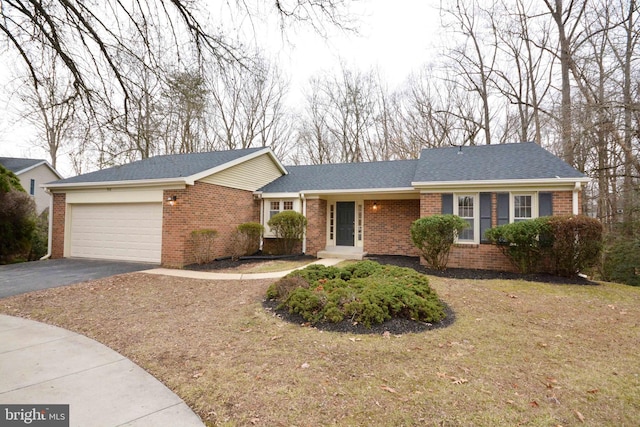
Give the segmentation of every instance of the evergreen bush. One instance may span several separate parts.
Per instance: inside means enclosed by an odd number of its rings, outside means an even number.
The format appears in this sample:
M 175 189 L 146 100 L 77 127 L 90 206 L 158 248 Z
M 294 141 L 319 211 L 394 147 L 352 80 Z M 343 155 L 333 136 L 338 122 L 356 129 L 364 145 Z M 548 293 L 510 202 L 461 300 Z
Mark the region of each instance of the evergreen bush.
M 287 254 L 292 254 L 295 247 L 296 243 L 302 240 L 307 223 L 307 219 L 301 214 L 291 210 L 283 211 L 275 215 L 268 221 L 268 225 L 279 240 L 282 253 Z
M 463 230 L 468 227 L 468 223 L 458 216 L 449 214 L 441 215 L 440 214 L 421 218 L 412 223 L 410 230 L 413 245 L 418 248 L 428 265 L 433 268 L 439 270 L 444 270 L 447 264 L 450 250 L 455 241 L 456 236 Z

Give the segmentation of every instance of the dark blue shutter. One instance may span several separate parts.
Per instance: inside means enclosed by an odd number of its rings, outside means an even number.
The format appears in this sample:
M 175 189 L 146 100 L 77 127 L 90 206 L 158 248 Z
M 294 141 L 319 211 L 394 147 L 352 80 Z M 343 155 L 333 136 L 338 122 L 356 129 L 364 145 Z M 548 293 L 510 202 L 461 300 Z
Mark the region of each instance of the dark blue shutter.
M 538 216 L 552 216 L 553 212 L 552 193 L 548 192 L 543 192 L 538 194 L 538 201 L 539 211 Z
M 480 193 L 480 243 L 486 243 L 490 241 L 485 238 L 485 231 L 492 227 L 492 193 Z
M 509 193 L 497 193 L 497 226 L 503 225 L 509 223 L 509 203 L 510 197 Z
M 441 213 L 444 214 L 453 214 L 453 194 L 447 193 L 441 194 L 442 198 L 442 204 Z

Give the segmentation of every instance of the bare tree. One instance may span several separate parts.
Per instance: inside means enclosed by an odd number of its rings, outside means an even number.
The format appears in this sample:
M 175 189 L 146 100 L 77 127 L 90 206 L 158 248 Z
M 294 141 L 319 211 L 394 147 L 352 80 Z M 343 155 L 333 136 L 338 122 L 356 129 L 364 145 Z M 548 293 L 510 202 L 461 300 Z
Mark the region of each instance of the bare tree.
M 111 105 L 113 98 L 103 90 L 110 80 L 116 80 L 120 95 L 114 99 L 120 101 L 123 107 L 119 109 L 127 113 L 132 89 L 118 61 L 118 52 L 128 52 L 133 37 L 147 47 L 154 63 L 162 63 L 162 57 L 171 55 L 181 59 L 185 54 L 185 46 L 193 48 L 189 52 L 201 58 L 208 56 L 221 66 L 241 62 L 245 56 L 228 35 L 212 30 L 209 22 L 202 18 L 194 2 L 183 0 L 145 0 L 130 2 L 107 0 L 103 2 L 92 2 L 57 0 L 46 2 L 19 0 L 2 1 L 0 12 L 0 32 L 6 42 L 23 60 L 28 73 L 37 87 L 44 77 L 38 70 L 38 55 L 41 50 L 46 50 L 58 57 L 72 78 L 74 91 L 88 102 L 89 109 L 100 98 L 101 102 Z M 306 23 L 320 30 L 327 23 L 340 26 L 346 21 L 346 0 L 304 0 L 298 1 L 276 0 L 271 11 L 279 17 L 283 27 L 292 22 Z M 148 27 L 162 27 L 172 41 L 171 48 L 160 52 L 153 47 L 156 42 L 147 32 Z M 250 14 L 252 10 L 248 2 L 224 2 L 223 6 Z
M 491 108 L 491 80 L 495 71 L 498 49 L 496 26 L 494 19 L 495 3 L 491 4 L 488 8 L 482 8 L 477 0 L 468 1 L 456 0 L 454 5 L 442 8 L 444 25 L 449 30 L 462 36 L 459 44 L 444 55 L 450 59 L 452 71 L 456 78 L 451 81 L 476 94 L 481 105 L 482 126 L 484 134 L 484 141 L 487 145 L 492 143 L 491 123 L 492 119 Z M 487 26 L 489 31 L 482 27 Z
M 34 85 L 32 81 L 28 80 L 21 86 L 19 95 L 23 104 L 26 108 L 23 116 L 37 129 L 37 136 L 36 145 L 42 147 L 47 153 L 54 168 L 56 168 L 61 149 L 70 142 L 76 129 L 77 109 L 79 103 L 72 85 L 65 74 L 65 70 L 60 70 L 60 65 L 56 59 L 43 57 L 42 62 L 37 68 L 48 76 L 41 80 L 39 85 Z

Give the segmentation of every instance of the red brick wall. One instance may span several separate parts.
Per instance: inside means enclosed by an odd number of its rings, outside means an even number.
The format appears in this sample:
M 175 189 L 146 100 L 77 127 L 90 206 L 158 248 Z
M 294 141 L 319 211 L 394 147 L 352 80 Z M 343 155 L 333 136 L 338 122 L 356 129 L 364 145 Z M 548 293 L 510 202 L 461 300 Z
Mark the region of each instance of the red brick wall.
M 423 217 L 442 213 L 442 197 L 440 193 L 429 193 L 427 194 L 421 194 L 420 199 L 420 217 Z
M 569 215 L 573 213 L 573 197 L 571 191 L 567 191 L 565 192 L 553 192 L 552 200 L 553 210 L 554 215 Z M 581 211 L 581 204 L 579 199 L 578 207 Z M 578 194 L 581 195 L 581 193 Z
M 326 221 L 327 209 L 327 201 L 320 199 L 307 199 L 306 204 L 307 230 L 306 235 L 306 254 L 310 255 L 317 256 L 318 251 L 324 250 L 326 246 L 327 220 Z
M 377 209 L 373 211 L 373 200 L 364 200 L 364 249 L 366 253 L 374 254 L 419 256 L 418 252 L 411 242 L 410 235 L 410 229 L 411 223 L 420 217 L 420 200 L 376 200 Z
M 198 229 L 216 229 L 218 233 L 213 246 L 213 257 L 229 256 L 230 238 L 238 224 L 251 221 L 259 221 L 259 208 L 254 200 L 252 192 L 225 187 L 201 182 L 196 182 L 194 186 L 189 186 L 183 190 L 164 190 L 163 201 L 162 264 L 173 267 L 181 267 L 195 262 L 194 246 L 190 238 L 191 231 Z M 177 196 L 176 203 L 173 207 L 166 202 L 167 198 L 173 195 Z
M 51 234 L 52 241 L 51 254 L 51 258 L 62 258 L 64 255 L 64 239 L 65 229 L 66 207 L 66 193 L 53 193 L 52 231 Z

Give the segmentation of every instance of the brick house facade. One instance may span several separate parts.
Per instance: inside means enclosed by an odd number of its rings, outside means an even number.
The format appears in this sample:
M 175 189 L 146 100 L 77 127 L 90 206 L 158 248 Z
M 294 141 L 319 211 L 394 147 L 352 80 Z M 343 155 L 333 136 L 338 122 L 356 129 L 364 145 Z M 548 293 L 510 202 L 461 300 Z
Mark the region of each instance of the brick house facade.
M 72 256 L 154 262 L 170 267 L 181 267 L 196 261 L 191 233 L 196 229 L 215 229 L 218 234 L 213 244 L 212 257 L 230 256 L 231 236 L 238 224 L 257 221 L 266 226 L 270 217 L 277 211 L 292 209 L 305 215 L 308 223 L 304 239 L 296 250 L 315 256 L 361 257 L 367 254 L 420 256 L 410 239 L 410 226 L 417 218 L 442 213 L 465 214 L 473 235 L 460 240 L 452 249 L 448 266 L 453 267 L 505 270 L 514 269 L 498 249 L 484 240 L 480 233 L 489 226 L 549 214 L 580 214 L 581 186 L 588 178 L 534 143 L 423 150 L 419 159 L 364 163 L 334 164 L 283 167 L 269 148 L 161 156 L 48 184 L 49 191 L 53 193 L 53 212 L 51 232 L 51 256 L 55 258 Z M 267 228 L 263 241 L 265 252 L 275 251 L 274 236 Z M 464 199 L 469 206 L 459 204 Z

